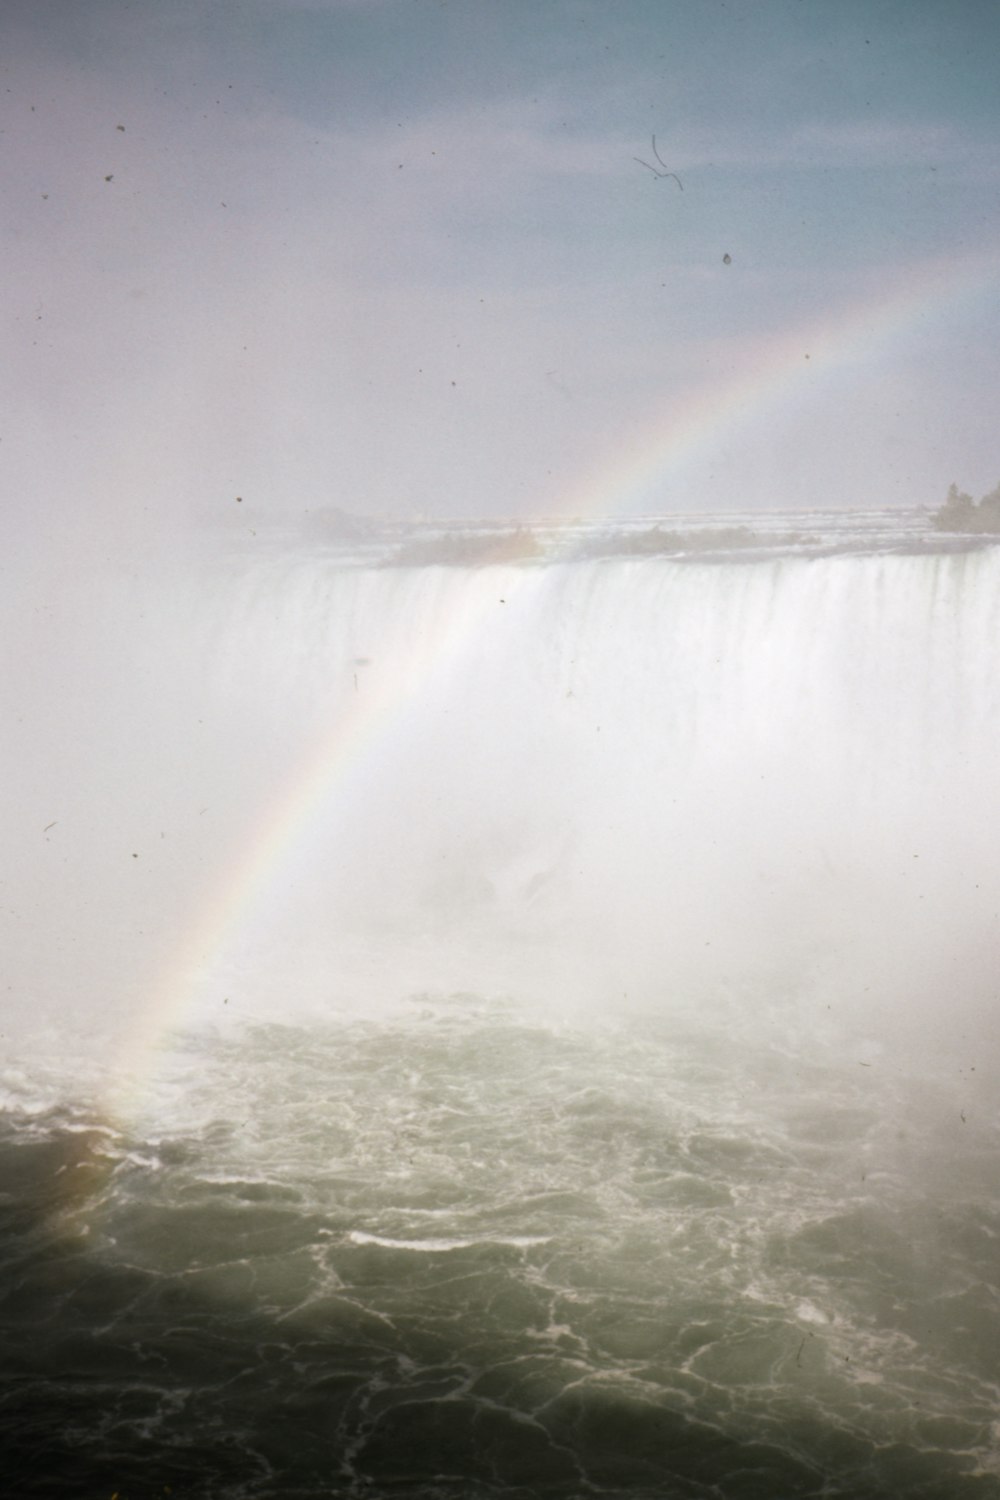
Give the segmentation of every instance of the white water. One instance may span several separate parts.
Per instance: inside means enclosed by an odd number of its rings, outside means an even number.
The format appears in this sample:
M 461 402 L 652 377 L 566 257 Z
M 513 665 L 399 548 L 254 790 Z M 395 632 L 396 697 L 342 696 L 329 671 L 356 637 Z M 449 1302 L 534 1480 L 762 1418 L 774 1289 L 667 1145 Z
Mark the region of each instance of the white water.
M 31 645 L 12 661 L 24 705 L 7 726 L 7 756 L 20 794 L 10 813 L 4 907 L 9 1042 L 41 1027 L 46 1057 L 94 1043 L 111 1060 L 137 1013 L 163 1025 L 383 1008 L 416 993 L 474 992 L 606 1020 L 635 1005 L 667 1014 L 714 1007 L 721 1023 L 842 1029 L 852 1045 L 933 1058 L 944 1046 L 968 1057 L 993 1047 L 998 923 L 1000 548 L 953 555 L 862 555 L 693 564 L 655 559 L 471 568 L 353 568 L 288 547 L 189 571 L 102 579 L 82 604 L 80 587 L 34 599 Z M 288 799 L 327 758 L 331 767 L 294 826 Z M 266 827 L 283 829 L 254 888 L 244 884 Z

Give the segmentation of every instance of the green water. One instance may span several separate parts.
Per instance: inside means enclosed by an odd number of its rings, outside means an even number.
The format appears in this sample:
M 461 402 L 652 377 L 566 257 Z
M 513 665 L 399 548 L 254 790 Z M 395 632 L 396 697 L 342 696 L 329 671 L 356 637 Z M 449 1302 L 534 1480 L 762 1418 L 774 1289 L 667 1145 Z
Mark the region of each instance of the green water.
M 1000 1496 L 999 1131 L 988 1094 L 952 1068 L 934 1079 L 896 1076 L 883 1058 L 861 1059 L 832 1045 L 799 1047 L 638 1020 L 600 1029 L 536 1025 L 506 1008 L 457 999 L 376 1024 L 274 1027 L 179 1043 L 147 1119 L 125 1131 L 87 1105 L 9 1108 L 2 1121 L 1 1432 L 8 1494 L 134 1500 L 163 1495 L 291 1500 L 295 1497 L 722 1497 L 726 1500 L 882 1496 L 969 1500 Z

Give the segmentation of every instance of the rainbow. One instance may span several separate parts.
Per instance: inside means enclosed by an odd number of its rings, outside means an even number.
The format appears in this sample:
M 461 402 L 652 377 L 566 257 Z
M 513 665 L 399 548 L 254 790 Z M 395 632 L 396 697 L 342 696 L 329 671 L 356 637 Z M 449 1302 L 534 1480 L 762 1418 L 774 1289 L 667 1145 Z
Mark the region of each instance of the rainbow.
M 879 292 L 778 332 L 740 356 L 737 370 L 643 416 L 641 440 L 623 461 L 620 443 L 606 463 L 580 477 L 560 507 L 564 514 L 586 518 L 663 510 L 668 483 L 682 485 L 685 469 L 718 446 L 721 435 L 738 426 L 762 426 L 779 413 L 805 408 L 824 396 L 838 376 L 864 364 L 871 364 L 911 342 L 917 359 L 920 339 L 1000 287 L 1000 256 L 980 254 L 959 261 L 936 259 L 909 266 L 892 292 Z
M 459 613 L 437 622 L 436 633 L 410 660 L 342 704 L 286 786 L 264 810 L 218 878 L 214 895 L 203 905 L 170 966 L 139 1013 L 123 1044 L 107 1106 L 112 1114 L 127 1117 L 137 1109 L 164 1038 L 190 1015 L 198 985 L 233 947 L 240 933 L 260 917 L 291 869 L 306 832 L 334 796 L 343 795 L 372 750 L 476 638 L 485 620 L 485 607 L 470 600 Z M 875 360 L 896 343 L 933 326 L 997 287 L 1000 260 L 979 256 L 960 263 L 935 261 L 910 270 L 904 284 L 887 296 L 874 297 L 770 337 L 723 384 L 706 387 L 651 418 L 645 440 L 623 466 L 620 455 L 566 493 L 558 513 L 588 519 L 632 514 L 716 442 L 733 423 L 765 423 L 777 411 L 814 400 L 832 376 L 860 362 Z
M 260 821 L 254 825 L 186 935 L 169 968 L 128 1029 L 104 1103 L 110 1115 L 126 1119 L 139 1109 L 148 1075 L 164 1038 L 188 1018 L 200 980 L 211 973 L 242 931 L 266 908 L 270 894 L 289 872 L 296 851 L 334 792 L 343 793 L 350 787 L 352 774 L 364 765 L 373 749 L 429 687 L 431 679 L 442 675 L 476 636 L 484 607 L 470 602 L 466 609 L 439 620 L 433 634 L 411 644 L 410 653 L 369 687 L 360 671 L 355 678 L 355 690 L 333 715 L 293 778 L 267 806 Z

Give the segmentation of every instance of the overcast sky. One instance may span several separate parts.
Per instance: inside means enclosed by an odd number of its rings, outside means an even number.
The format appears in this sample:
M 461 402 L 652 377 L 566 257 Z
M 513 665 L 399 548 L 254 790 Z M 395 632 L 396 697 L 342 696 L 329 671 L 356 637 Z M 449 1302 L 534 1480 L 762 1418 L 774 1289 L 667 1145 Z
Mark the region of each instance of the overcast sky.
M 1000 7 L 992 0 L 4 0 L 0 12 L 3 365 L 0 469 L 7 520 L 81 520 L 110 529 L 227 511 L 241 495 L 242 522 L 333 506 L 361 514 L 535 515 L 826 504 L 937 504 L 953 477 L 977 495 L 1000 479 L 1000 87 Z

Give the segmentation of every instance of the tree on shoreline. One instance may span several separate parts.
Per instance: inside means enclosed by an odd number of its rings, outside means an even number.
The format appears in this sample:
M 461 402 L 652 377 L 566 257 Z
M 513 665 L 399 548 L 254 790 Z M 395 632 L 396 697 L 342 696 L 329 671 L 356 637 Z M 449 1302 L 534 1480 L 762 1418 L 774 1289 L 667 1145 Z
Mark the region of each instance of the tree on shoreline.
M 942 531 L 984 533 L 1000 532 L 1000 483 L 976 503 L 968 493 L 958 491 L 957 484 L 953 483 L 949 487 L 944 505 L 934 514 L 933 521 L 935 528 Z

